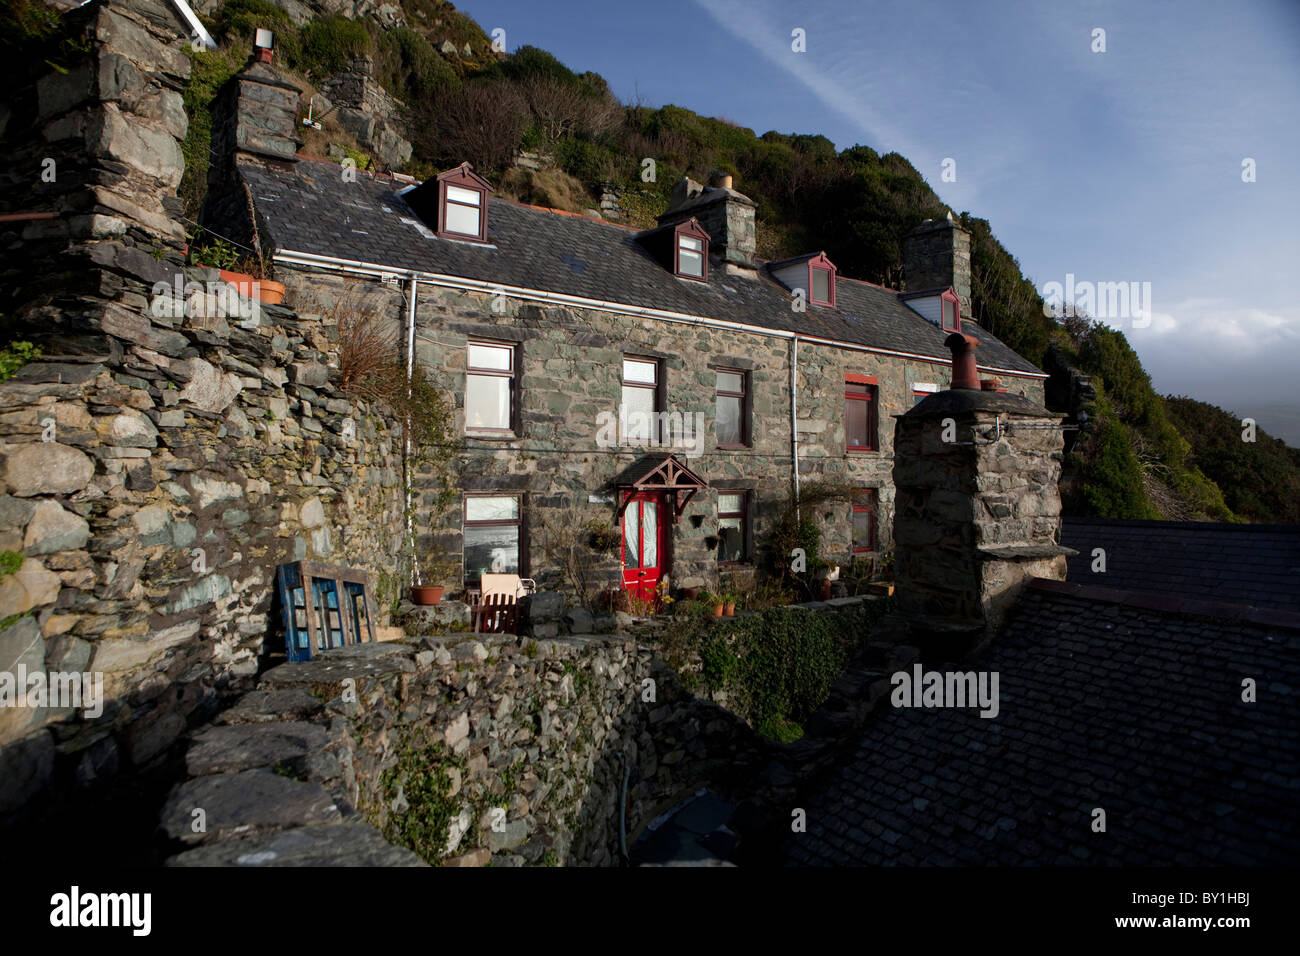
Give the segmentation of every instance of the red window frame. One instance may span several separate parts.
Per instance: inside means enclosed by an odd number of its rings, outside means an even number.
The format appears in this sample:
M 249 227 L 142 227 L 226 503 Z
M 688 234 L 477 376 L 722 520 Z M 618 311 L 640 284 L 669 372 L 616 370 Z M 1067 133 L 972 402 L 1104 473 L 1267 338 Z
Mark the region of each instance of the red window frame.
M 845 414 L 846 448 L 848 452 L 869 452 L 878 450 L 877 415 L 878 377 L 853 374 L 847 374 L 845 378 Z M 850 401 L 866 402 L 867 439 L 868 445 L 858 445 L 853 443 L 853 437 L 848 432 L 848 405 Z
M 474 173 L 467 163 L 438 175 L 438 223 L 437 234 L 441 237 L 470 242 L 486 242 L 486 227 L 488 211 L 488 193 L 494 190 L 488 182 Z M 448 198 L 448 185 L 479 193 L 480 202 L 478 207 L 479 215 L 479 230 L 477 234 L 463 233 L 447 229 L 446 224 L 447 218 L 446 211 L 448 204 L 465 205 Z
M 943 293 L 941 297 L 940 314 L 940 325 L 945 331 L 954 332 L 962 332 L 960 302 L 956 294 L 949 290 Z M 945 304 L 951 304 L 954 324 L 950 325 L 945 321 Z
M 868 517 L 868 532 L 869 546 L 859 547 L 855 537 L 851 542 L 851 549 L 853 554 L 864 554 L 876 552 L 877 518 L 877 489 L 855 489 L 851 503 L 850 532 L 852 536 L 856 525 L 854 518 L 857 514 L 866 513 Z M 859 504 L 860 499 L 865 499 L 866 504 Z
M 467 341 L 466 356 L 466 388 L 465 431 L 481 432 L 516 433 L 519 419 L 518 368 L 517 343 L 493 341 L 485 339 L 471 339 Z M 510 381 L 509 394 L 510 400 L 509 423 L 506 427 L 490 426 L 470 426 L 469 421 L 468 394 L 469 390 L 469 379 L 470 375 L 483 377 L 506 378 Z M 469 356 L 471 346 L 480 346 L 508 349 L 510 357 L 510 368 L 505 370 L 482 368 L 471 366 Z
M 725 518 L 737 518 L 740 522 L 741 546 L 741 557 L 735 560 L 723 560 L 719 557 L 718 564 L 722 567 L 726 567 L 742 565 L 749 563 L 749 542 L 750 538 L 749 517 L 749 507 L 750 491 L 741 489 L 719 489 L 718 519 L 719 523 L 719 556 L 721 552 L 721 521 Z M 740 496 L 740 510 L 733 512 L 722 512 L 721 507 L 721 499 L 723 495 Z
M 808 261 L 808 300 L 810 304 L 834 307 L 836 303 L 836 268 L 823 252 Z M 816 299 L 813 275 L 816 270 L 827 273 L 829 299 L 825 300 Z
M 715 442 L 717 433 L 716 400 L 721 397 L 740 399 L 740 443 L 730 443 L 716 442 L 716 447 L 720 449 L 737 450 L 753 447 L 750 430 L 749 393 L 749 372 L 740 369 L 717 367 L 714 373 L 738 375 L 741 379 L 741 392 L 725 390 L 715 380 Z
M 674 274 L 688 280 L 708 283 L 708 259 L 709 235 L 694 217 L 676 227 L 673 240 L 673 262 Z M 699 251 L 701 258 L 701 275 L 697 276 L 682 272 L 680 259 L 681 247 L 681 241 L 684 236 L 700 241 L 702 247 Z

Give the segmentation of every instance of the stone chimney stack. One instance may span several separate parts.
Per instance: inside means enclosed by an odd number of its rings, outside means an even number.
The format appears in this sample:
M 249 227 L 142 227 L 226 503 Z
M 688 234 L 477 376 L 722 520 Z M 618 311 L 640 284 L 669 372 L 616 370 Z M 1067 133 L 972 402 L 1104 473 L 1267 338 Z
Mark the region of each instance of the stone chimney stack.
M 271 63 L 272 54 L 270 48 L 256 48 L 241 72 L 232 77 L 219 93 L 212 111 L 212 158 L 208 178 L 208 192 L 201 217 L 204 223 L 222 233 L 224 227 L 243 234 L 230 236 L 243 243 L 251 238 L 246 199 L 237 171 L 238 164 L 246 161 L 297 162 L 296 154 L 301 145 L 297 135 L 299 89 L 282 79 Z
M 733 189 L 731 175 L 719 174 L 709 188 L 684 176 L 673 188 L 668 210 L 658 218 L 659 225 L 675 225 L 695 216 L 710 236 L 710 258 L 721 261 L 727 273 L 756 276 L 756 205 L 753 200 Z
M 913 292 L 943 287 L 952 287 L 959 298 L 962 315 L 971 315 L 971 235 L 953 219 L 950 212 L 944 220 L 925 220 L 904 239 L 904 276 L 906 291 Z
M 1065 580 L 1068 549 L 1060 546 L 1060 499 L 1058 491 L 1063 440 L 1059 416 L 1020 396 L 982 389 L 974 373 L 974 338 L 954 333 L 947 341 L 954 354 L 954 386 L 926 398 L 897 419 L 894 444 L 896 603 L 912 631 L 912 642 L 937 644 L 946 651 L 964 650 L 993 635 L 1027 577 Z

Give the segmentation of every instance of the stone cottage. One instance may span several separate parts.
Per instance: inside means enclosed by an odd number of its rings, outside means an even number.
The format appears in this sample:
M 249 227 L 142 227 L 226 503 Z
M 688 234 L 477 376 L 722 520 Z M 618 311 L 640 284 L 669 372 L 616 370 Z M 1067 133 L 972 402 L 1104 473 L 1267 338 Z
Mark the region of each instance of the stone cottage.
M 420 549 L 459 560 L 450 590 L 474 585 L 484 570 L 518 572 L 555 588 L 563 585 L 541 529 L 608 523 L 623 539 L 607 570 L 644 595 L 666 579 L 672 587 L 717 586 L 755 568 L 773 520 L 800 487 L 820 478 L 855 488 L 853 500 L 822 514 L 822 556 L 840 565 L 890 545 L 893 507 L 891 418 L 947 384 L 950 360 L 943 341 L 956 330 L 979 339 L 980 373 L 1013 394 L 1041 404 L 1046 375 L 970 320 L 970 237 L 951 219 L 921 223 L 907 243 L 907 293 L 842 276 L 823 252 L 772 263 L 756 257 L 755 204 L 723 176 L 708 187 L 683 178 L 657 228 L 645 231 L 496 198 L 491 185 L 465 164 L 424 183 L 370 175 L 296 153 L 294 97 L 266 62 L 257 62 L 234 80 L 223 123 L 255 135 L 215 135 L 234 149 L 230 165 L 211 181 L 210 209 L 233 211 L 212 223 L 226 234 L 249 235 L 243 185 L 252 193 L 262 245 L 274 251 L 277 276 L 300 311 L 331 302 L 358 286 L 386 300 L 393 333 L 454 402 L 459 506 L 435 522 L 431 490 L 414 503 Z

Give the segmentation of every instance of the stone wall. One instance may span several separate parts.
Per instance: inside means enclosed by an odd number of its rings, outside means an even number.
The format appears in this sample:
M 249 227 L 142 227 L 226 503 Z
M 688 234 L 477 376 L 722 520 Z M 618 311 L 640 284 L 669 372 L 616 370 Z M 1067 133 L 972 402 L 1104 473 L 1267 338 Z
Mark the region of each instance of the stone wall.
M 756 558 L 790 493 L 789 342 L 760 335 L 621 316 L 590 309 L 544 306 L 506 298 L 503 312 L 494 311 L 492 296 L 419 284 L 416 357 L 456 405 L 455 435 L 463 435 L 466 342 L 471 336 L 520 344 L 522 434 L 504 439 L 475 434 L 466 439 L 475 452 L 462 458 L 456 470 L 462 491 L 524 494 L 531 574 L 548 590 L 565 585 L 542 548 L 541 526 L 616 520 L 612 478 L 644 454 L 645 449 L 596 447 L 601 413 L 616 413 L 621 397 L 621 357 L 626 353 L 661 357 L 667 374 L 667 410 L 703 414 L 704 440 L 700 457 L 677 456 L 711 486 L 693 498 L 672 533 L 673 586 L 716 586 L 746 569 L 721 570 L 709 539 L 717 537 L 717 493 L 735 490 L 750 491 Z M 878 490 L 877 547 L 888 548 L 892 534 L 892 417 L 913 407 L 913 383 L 948 384 L 949 364 L 907 360 L 822 346 L 800 345 L 798 395 L 801 477 L 805 482 L 821 478 Z M 751 371 L 752 450 L 718 450 L 714 434 L 715 376 L 710 365 Z M 879 377 L 878 452 L 845 453 L 843 380 L 851 372 Z M 417 509 L 421 549 L 458 557 L 462 554 L 460 512 L 454 507 L 435 528 L 423 518 L 434 508 L 435 490 L 422 491 Z M 823 520 L 823 554 L 848 565 L 852 530 L 848 503 L 829 507 L 830 520 Z M 341 289 L 342 279 L 325 273 L 284 270 L 284 280 L 305 300 L 319 291 Z M 606 559 L 602 572 L 611 587 L 617 580 L 617 556 Z M 404 320 L 400 298 L 385 306 L 393 323 Z M 1015 384 L 1041 400 L 1041 382 L 1026 380 Z
M 997 630 L 1004 612 L 1025 579 L 1035 577 L 1064 580 L 1068 550 L 1060 546 L 1060 497 L 1057 486 L 1061 465 L 1060 416 L 1019 396 L 958 388 L 930 396 L 897 421 L 893 475 L 896 489 L 896 598 L 899 609 L 920 632 L 971 633 L 977 641 Z
M 508 635 L 449 635 L 394 644 L 364 645 L 327 652 L 311 662 L 280 665 L 217 724 L 197 735 L 186 756 L 190 780 L 175 788 L 163 813 L 162 828 L 181 852 L 171 865 L 294 863 L 405 864 L 410 856 L 383 844 L 380 832 L 394 838 L 404 825 L 427 860 L 452 865 L 612 865 L 620 856 L 619 804 L 626 779 L 626 832 L 628 844 L 646 823 L 703 784 L 729 795 L 768 760 L 767 748 L 737 716 L 688 694 L 649 649 L 619 637 L 525 641 Z M 414 821 L 418 811 L 443 810 L 424 831 Z M 195 832 L 195 809 L 204 810 L 205 829 Z
M 30 736 L 22 748 L 40 767 L 0 784 L 0 810 L 11 812 L 43 784 L 92 783 L 101 773 L 148 765 L 191 723 L 211 716 L 221 695 L 238 691 L 253 677 L 277 623 L 271 619 L 275 567 L 303 557 L 363 567 L 383 576 L 375 610 L 382 612 L 399 585 L 402 519 L 400 440 L 376 410 L 349 400 L 337 388 L 337 329 L 281 308 L 230 299 L 254 313 L 251 319 L 220 317 L 216 296 L 194 290 L 187 304 L 192 314 L 171 317 L 169 307 L 141 308 L 149 289 L 142 276 L 124 281 L 123 302 L 107 305 L 103 353 L 64 361 L 36 361 L 0 387 L 0 455 L 3 461 L 0 550 L 22 554 L 22 568 L 0 585 L 0 671 L 49 670 L 103 673 L 105 708 L 98 720 L 77 712 L 22 708 L 0 708 L 0 747 Z M 184 277 L 206 288 L 231 291 L 212 270 L 188 270 Z

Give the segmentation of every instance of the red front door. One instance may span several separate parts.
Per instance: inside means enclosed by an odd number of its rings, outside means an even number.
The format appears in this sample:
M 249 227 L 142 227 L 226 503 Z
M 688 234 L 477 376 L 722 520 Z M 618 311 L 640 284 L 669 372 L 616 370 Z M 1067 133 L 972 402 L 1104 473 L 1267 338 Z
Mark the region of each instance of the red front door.
M 642 600 L 652 601 L 663 570 L 665 534 L 662 503 L 659 496 L 642 493 L 632 497 L 623 514 L 622 554 L 624 571 L 624 587 Z

